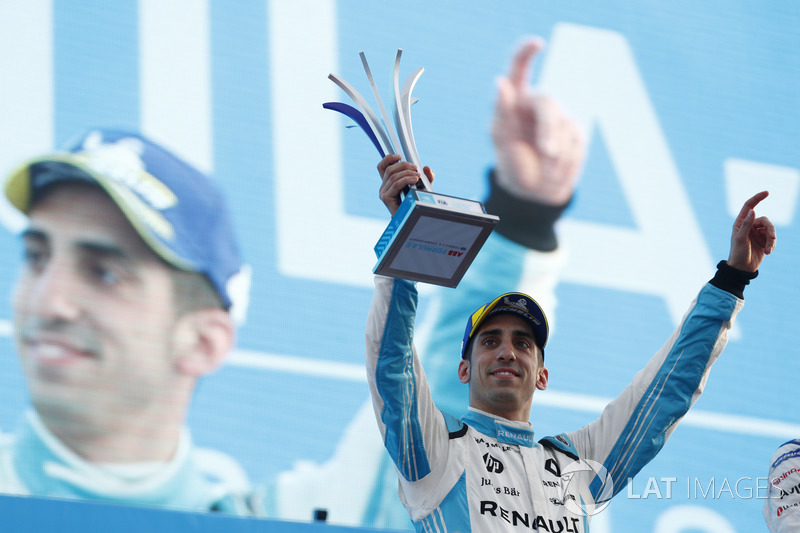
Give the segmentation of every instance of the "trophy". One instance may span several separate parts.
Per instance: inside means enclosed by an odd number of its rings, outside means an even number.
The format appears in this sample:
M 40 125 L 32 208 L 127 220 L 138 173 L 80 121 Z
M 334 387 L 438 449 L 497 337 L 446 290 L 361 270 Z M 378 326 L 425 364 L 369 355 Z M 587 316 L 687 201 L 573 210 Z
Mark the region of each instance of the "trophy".
M 402 203 L 374 248 L 378 261 L 372 272 L 378 274 L 450 287 L 456 287 L 499 220 L 497 216 L 486 213 L 484 206 L 480 202 L 435 193 L 426 175 L 420 171 L 421 179 L 404 193 Z M 380 118 L 353 86 L 333 73 L 328 77 L 349 96 L 358 108 L 339 102 L 324 103 L 322 107 L 342 113 L 354 121 L 367 135 L 382 157 L 402 149 L 405 159 L 422 169 L 413 134 L 410 113 L 411 106 L 417 99 L 412 98 L 411 93 L 424 69 L 420 67 L 406 79 L 401 89 L 399 85 L 399 67 L 402 51 L 398 49 L 395 60 L 393 81 L 395 98 L 394 121 L 396 132 L 390 127 L 390 120 L 374 80 L 364 52 L 360 53 L 362 63 L 380 112 Z

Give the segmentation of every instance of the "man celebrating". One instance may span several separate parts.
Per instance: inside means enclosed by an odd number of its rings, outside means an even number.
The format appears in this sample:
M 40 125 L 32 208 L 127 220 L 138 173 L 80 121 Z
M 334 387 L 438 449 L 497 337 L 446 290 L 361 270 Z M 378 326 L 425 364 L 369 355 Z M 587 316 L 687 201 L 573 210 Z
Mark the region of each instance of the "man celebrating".
M 534 391 L 546 389 L 550 377 L 544 365 L 544 351 L 549 331 L 546 316 L 533 298 L 519 292 L 504 294 L 481 307 L 469 317 L 463 339 L 458 374 L 460 381 L 469 385 L 469 412 L 459 420 L 436 408 L 424 374 L 412 343 L 417 299 L 415 283 L 376 276 L 376 289 L 367 324 L 366 346 L 368 375 L 375 414 L 385 446 L 395 464 L 400 481 L 400 496 L 418 531 L 516 531 L 528 529 L 577 533 L 587 531 L 590 517 L 627 483 L 659 450 L 702 391 L 711 365 L 722 352 L 734 317 L 743 306 L 742 293 L 763 260 L 776 246 L 775 228 L 766 217 L 755 217 L 754 208 L 768 195 L 764 191 L 747 200 L 734 222 L 729 259 L 720 263 L 713 279 L 702 289 L 677 330 L 617 399 L 610 403 L 595 422 L 579 430 L 536 441 L 529 419 Z M 386 194 L 397 195 L 405 184 L 403 173 L 385 169 Z
M 800 527 L 800 439 L 794 439 L 781 445 L 771 459 L 768 478 L 770 483 L 769 491 L 762 510 L 767 525 L 771 533 L 785 533 L 796 532 Z
M 489 174 L 487 210 L 501 219 L 457 288 L 435 290 L 431 297 L 431 316 L 425 323 L 431 335 L 421 341 L 424 351 L 422 357 L 431 391 L 438 407 L 447 412 L 460 413 L 466 402 L 465 391 L 452 369 L 452 346 L 462 337 L 461 319 L 486 300 L 482 295 L 487 286 L 534 292 L 552 318 L 555 301 L 554 291 L 563 254 L 556 237 L 555 226 L 571 200 L 585 156 L 586 142 L 579 126 L 553 98 L 535 90 L 529 79 L 533 63 L 544 47 L 544 41 L 536 36 L 522 39 L 512 56 L 509 67 L 499 79 L 492 128 L 496 165 Z M 368 399 L 349 425 L 332 459 L 318 466 L 305 462 L 292 471 L 279 476 L 278 505 L 282 518 L 307 519 L 316 507 L 327 509 L 330 521 L 393 529 L 408 528 L 408 516 L 396 498 L 397 485 L 392 464 L 373 428 L 371 408 Z M 399 207 L 398 192 L 418 180 L 417 169 L 396 155 L 388 155 L 379 163 L 378 170 L 383 180 L 378 194 L 392 215 Z M 352 480 L 349 491 L 337 490 L 339 479 Z M 500 263 L 511 254 L 517 260 Z M 303 499 L 291 497 L 298 492 L 305 494 Z
M 223 509 L 235 505 L 230 495 L 246 488 L 247 481 L 239 466 L 221 453 L 195 448 L 183 423 L 197 379 L 215 370 L 233 346 L 235 329 L 232 314 L 242 266 L 224 201 L 215 186 L 203 174 L 142 136 L 123 132 L 95 130 L 84 135 L 65 151 L 32 160 L 11 174 L 5 192 L 11 203 L 28 216 L 29 225 L 23 234 L 23 265 L 14 295 L 14 334 L 33 405 L 19 431 L 0 448 L 0 492 L 156 505 L 196 510 Z

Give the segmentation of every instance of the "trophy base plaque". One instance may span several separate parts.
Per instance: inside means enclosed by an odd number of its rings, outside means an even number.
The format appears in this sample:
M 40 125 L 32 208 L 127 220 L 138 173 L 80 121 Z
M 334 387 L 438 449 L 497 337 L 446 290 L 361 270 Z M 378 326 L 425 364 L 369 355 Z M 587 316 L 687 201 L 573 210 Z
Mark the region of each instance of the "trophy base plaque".
M 376 274 L 450 287 L 456 287 L 499 220 L 497 216 L 486 213 L 483 205 L 479 202 L 411 188 L 375 247 L 378 262 L 372 271 Z

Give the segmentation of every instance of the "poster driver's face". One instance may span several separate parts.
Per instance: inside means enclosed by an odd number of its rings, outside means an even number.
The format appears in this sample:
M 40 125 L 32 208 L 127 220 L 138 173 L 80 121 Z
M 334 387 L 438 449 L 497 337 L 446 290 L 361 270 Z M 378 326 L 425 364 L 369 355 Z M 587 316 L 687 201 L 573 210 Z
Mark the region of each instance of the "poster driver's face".
M 23 235 L 23 264 L 14 295 L 15 339 L 33 402 L 39 412 L 63 415 L 66 419 L 96 415 L 123 416 L 137 410 L 157 409 L 160 396 L 168 388 L 175 371 L 170 355 L 175 323 L 172 283 L 168 269 L 145 244 L 112 201 L 99 189 L 90 185 L 72 183 L 57 186 L 34 206 L 29 215 L 31 225 Z

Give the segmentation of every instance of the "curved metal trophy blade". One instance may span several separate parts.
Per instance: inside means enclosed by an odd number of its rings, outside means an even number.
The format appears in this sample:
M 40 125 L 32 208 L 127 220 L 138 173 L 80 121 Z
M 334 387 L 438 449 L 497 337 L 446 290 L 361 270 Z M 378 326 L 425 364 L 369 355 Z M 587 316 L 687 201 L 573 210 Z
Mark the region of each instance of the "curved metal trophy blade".
M 390 127 L 391 122 L 378 90 L 365 55 L 363 51 L 359 53 L 361 61 L 374 95 L 379 107 L 384 125 L 391 137 L 391 140 L 395 147 L 399 147 L 400 143 L 392 128 Z
M 395 125 L 398 131 L 402 148 L 407 160 L 413 163 L 420 171 L 420 181 L 417 188 L 429 191 L 433 190 L 430 182 L 422 171 L 422 166 L 414 145 L 413 136 L 410 131 L 410 119 L 406 118 L 406 108 L 410 107 L 410 104 L 403 104 L 404 98 L 400 91 L 399 82 L 399 65 L 402 54 L 402 49 L 398 49 L 396 57 L 393 77 L 395 97 Z M 404 83 L 404 92 L 409 86 L 409 80 L 416 77 L 417 80 L 424 69 L 419 69 Z M 414 80 L 410 85 L 413 89 Z M 406 101 L 409 95 L 406 95 Z
M 386 154 L 379 140 L 374 133 L 368 122 L 359 110 L 347 104 L 336 102 L 323 103 L 323 108 L 333 110 L 343 114 L 355 121 L 367 135 L 383 158 Z
M 331 73 L 328 77 L 351 97 L 351 98 L 358 106 L 362 112 L 365 118 L 373 130 L 380 139 L 385 153 L 396 153 L 395 149 L 376 115 L 364 98 L 360 94 L 360 93 L 347 82 L 336 75 Z
M 410 108 L 413 102 L 411 94 L 415 85 L 424 71 L 424 68 L 420 68 L 407 78 L 402 89 L 400 105 L 402 106 L 402 111 L 401 116 L 405 121 L 408 148 L 412 152 L 412 156 L 417 162 L 418 168 L 422 170 L 421 161 L 417 149 L 412 128 Z M 432 191 L 432 187 L 424 173 L 420 172 L 422 180 L 425 185 L 427 190 Z

